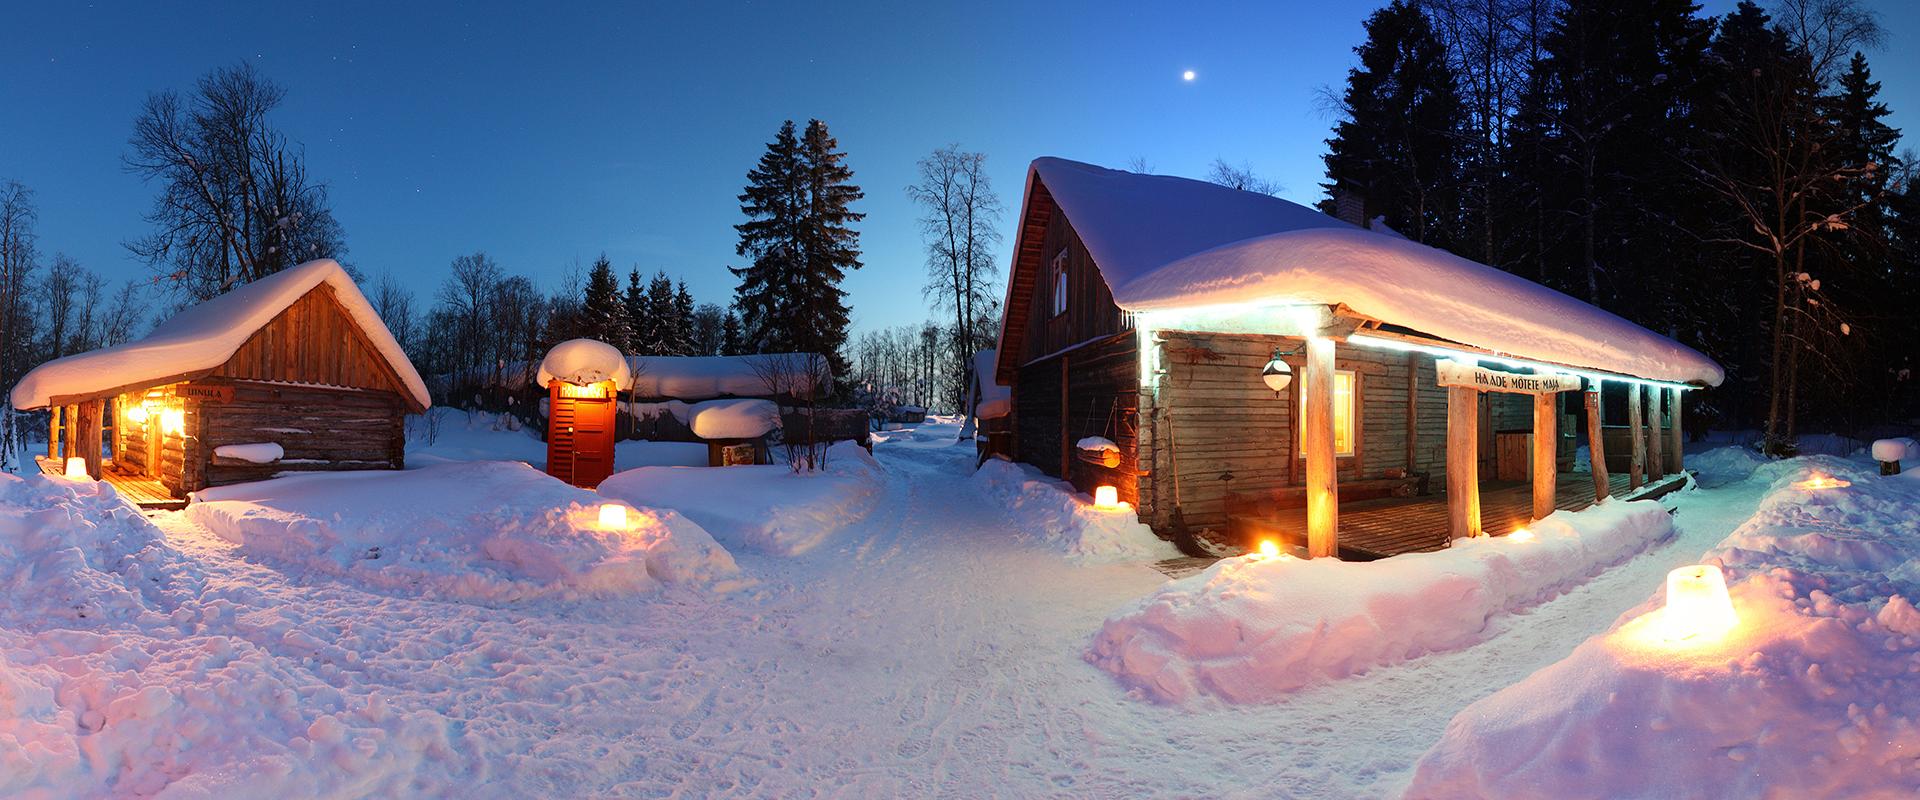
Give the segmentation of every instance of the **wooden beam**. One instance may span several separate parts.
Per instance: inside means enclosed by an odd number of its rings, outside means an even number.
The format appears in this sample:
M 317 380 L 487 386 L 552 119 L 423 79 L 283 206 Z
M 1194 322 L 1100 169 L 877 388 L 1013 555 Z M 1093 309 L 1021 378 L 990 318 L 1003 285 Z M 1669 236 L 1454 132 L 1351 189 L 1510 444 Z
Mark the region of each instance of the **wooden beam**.
M 1478 461 L 1479 392 L 1467 387 L 1450 387 L 1447 396 L 1447 486 L 1450 536 L 1457 539 L 1481 535 L 1480 501 L 1477 471 Z
M 80 457 L 85 459 L 88 475 L 97 481 L 103 476 L 102 465 L 103 440 L 102 435 L 102 420 L 104 401 L 99 399 L 93 399 L 80 404 L 75 437 L 75 443 L 80 451 Z
M 1631 445 L 1631 455 L 1629 467 L 1629 489 L 1638 489 L 1644 482 L 1645 437 L 1642 419 L 1641 386 L 1637 383 L 1629 383 L 1627 396 L 1629 437 Z
M 1558 418 L 1558 394 L 1541 394 L 1533 397 L 1533 424 L 1532 519 L 1543 519 L 1556 509 Z
M 1407 379 L 1406 385 L 1405 454 L 1405 468 L 1408 475 L 1412 475 L 1417 469 L 1417 446 L 1419 430 L 1418 422 L 1420 353 L 1409 351 L 1406 355 Z
M 1668 473 L 1677 474 L 1684 472 L 1682 421 L 1683 396 L 1681 389 L 1675 387 L 1665 390 L 1669 396 L 1669 411 L 1670 415 L 1668 456 L 1669 462 Z
M 1595 383 L 1582 394 L 1587 418 L 1587 430 L 1591 471 L 1594 480 L 1596 501 L 1607 499 L 1610 493 L 1610 486 L 1605 454 L 1599 384 Z
M 1664 390 L 1657 387 L 1650 387 L 1645 391 L 1647 406 L 1648 440 L 1648 454 L 1646 462 L 1646 476 L 1649 482 L 1653 482 L 1666 473 L 1666 465 L 1664 454 L 1664 439 L 1662 417 L 1662 411 Z
M 49 407 L 50 422 L 48 448 L 47 457 L 57 459 L 61 457 L 60 448 L 61 418 L 62 406 L 55 405 Z
M 1335 375 L 1335 342 L 1330 338 L 1316 337 L 1307 340 L 1305 372 L 1302 378 L 1305 397 L 1303 441 L 1306 465 L 1308 554 L 1310 558 L 1337 556 L 1337 464 L 1335 441 L 1333 400 Z

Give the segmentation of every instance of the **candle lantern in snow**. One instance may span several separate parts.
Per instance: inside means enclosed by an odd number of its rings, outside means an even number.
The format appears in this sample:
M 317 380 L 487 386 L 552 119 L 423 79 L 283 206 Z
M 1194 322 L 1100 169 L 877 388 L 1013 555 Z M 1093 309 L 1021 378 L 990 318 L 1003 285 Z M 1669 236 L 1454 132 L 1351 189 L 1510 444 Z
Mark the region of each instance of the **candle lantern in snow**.
M 1095 492 L 1095 507 L 1104 510 L 1115 510 L 1121 507 L 1116 487 L 1108 485 L 1097 486 Z
M 75 456 L 66 459 L 64 470 L 65 477 L 77 479 L 91 479 L 85 458 Z
M 1738 620 L 1732 605 L 1722 569 L 1713 565 L 1692 565 L 1672 570 L 1667 577 L 1665 606 L 1662 620 L 1665 638 L 1672 642 L 1700 638 L 1717 638 L 1737 625 Z

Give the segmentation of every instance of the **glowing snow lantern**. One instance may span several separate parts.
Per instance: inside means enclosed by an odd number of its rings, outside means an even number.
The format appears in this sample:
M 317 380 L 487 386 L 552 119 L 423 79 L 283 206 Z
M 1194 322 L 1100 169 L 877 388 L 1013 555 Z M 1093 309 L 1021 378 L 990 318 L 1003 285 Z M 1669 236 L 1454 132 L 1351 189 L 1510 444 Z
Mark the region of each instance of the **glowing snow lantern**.
M 1292 370 L 1290 366 L 1282 357 L 1282 351 L 1276 349 L 1271 360 L 1264 366 L 1261 372 L 1261 377 L 1266 386 L 1278 395 L 1289 386 L 1292 378 Z
M 1843 488 L 1851 485 L 1850 481 L 1816 473 L 1809 478 L 1794 484 L 1798 488 L 1809 490 L 1816 490 L 1836 488 Z
M 1535 535 L 1530 529 L 1522 527 L 1509 534 L 1508 538 L 1517 542 L 1529 542 L 1535 540 Z
M 598 523 L 601 528 L 609 530 L 625 530 L 628 526 L 627 506 L 609 503 L 601 505 L 598 512 Z
M 1268 559 L 1278 557 L 1280 553 L 1277 543 L 1272 540 L 1261 540 L 1258 545 L 1258 553 L 1261 558 Z
M 1668 574 L 1666 588 L 1666 603 L 1662 619 L 1665 638 L 1672 642 L 1702 636 L 1717 637 L 1736 627 L 1738 620 L 1734 611 L 1721 568 L 1711 565 L 1692 565 L 1673 570 Z
M 70 457 L 66 460 L 64 473 L 67 478 L 84 479 L 91 479 L 85 457 Z
M 1096 508 L 1104 510 L 1114 510 L 1121 507 L 1116 487 L 1109 485 L 1096 486 L 1094 496 Z

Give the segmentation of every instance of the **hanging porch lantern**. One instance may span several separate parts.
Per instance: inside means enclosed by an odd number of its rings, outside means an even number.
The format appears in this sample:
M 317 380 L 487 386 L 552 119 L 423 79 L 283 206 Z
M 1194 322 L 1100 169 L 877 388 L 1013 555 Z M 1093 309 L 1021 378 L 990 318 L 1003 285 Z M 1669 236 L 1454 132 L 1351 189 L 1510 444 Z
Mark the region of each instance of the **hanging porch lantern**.
M 1271 359 L 1266 363 L 1261 372 L 1261 377 L 1264 384 L 1278 396 L 1290 385 L 1292 378 L 1292 368 L 1282 357 L 1288 353 L 1276 348 Z

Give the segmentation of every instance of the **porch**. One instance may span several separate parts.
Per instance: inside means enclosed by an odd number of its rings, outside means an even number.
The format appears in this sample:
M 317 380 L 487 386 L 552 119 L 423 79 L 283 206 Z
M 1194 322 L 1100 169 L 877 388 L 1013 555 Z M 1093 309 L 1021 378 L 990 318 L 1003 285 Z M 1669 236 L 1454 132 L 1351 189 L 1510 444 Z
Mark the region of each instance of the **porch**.
M 143 510 L 178 510 L 186 507 L 188 500 L 173 497 L 162 483 L 155 478 L 122 474 L 114 468 L 111 459 L 106 459 L 102 469 L 102 480 L 110 484 L 125 498 Z M 47 456 L 36 456 L 36 461 L 43 474 L 55 476 L 64 475 L 64 464 L 61 459 Z

